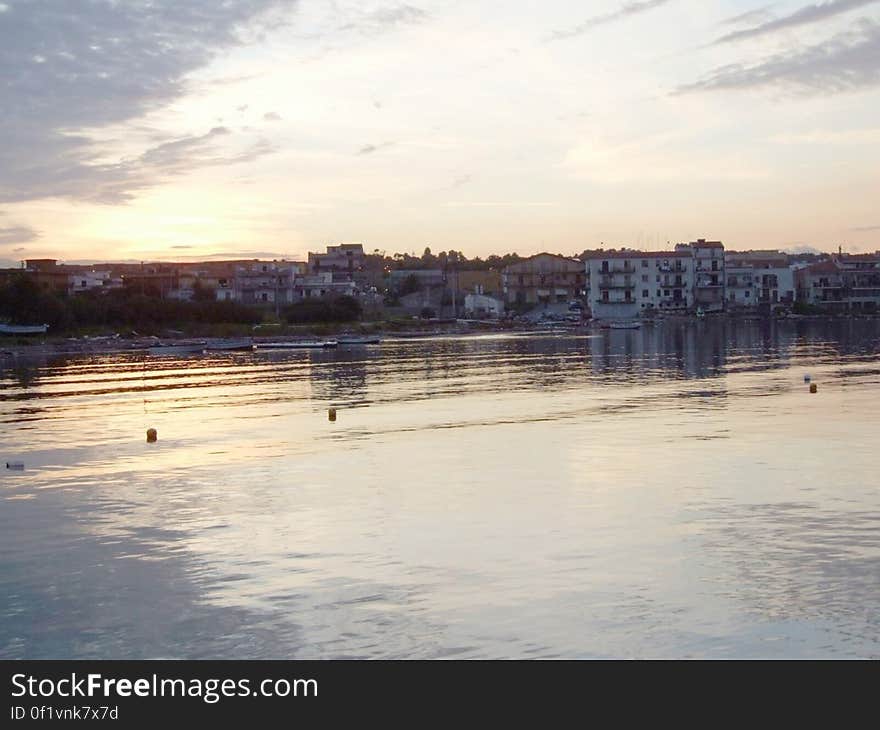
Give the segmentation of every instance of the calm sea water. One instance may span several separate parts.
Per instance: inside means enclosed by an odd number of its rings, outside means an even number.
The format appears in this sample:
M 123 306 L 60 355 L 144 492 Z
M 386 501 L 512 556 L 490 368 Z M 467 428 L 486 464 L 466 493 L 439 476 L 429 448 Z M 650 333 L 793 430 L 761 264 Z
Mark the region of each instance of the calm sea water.
M 335 351 L 236 353 L 163 360 L 135 354 L 0 360 L 0 457 L 25 462 L 25 471 L 0 471 L 0 656 L 7 658 L 696 657 L 880 657 L 880 322 L 666 324 L 635 331 L 607 331 L 589 336 L 542 334 L 401 340 Z M 145 444 L 146 428 L 158 429 L 159 443 Z M 804 374 L 811 373 L 819 393 L 809 394 Z M 338 421 L 328 422 L 327 407 L 338 408 Z

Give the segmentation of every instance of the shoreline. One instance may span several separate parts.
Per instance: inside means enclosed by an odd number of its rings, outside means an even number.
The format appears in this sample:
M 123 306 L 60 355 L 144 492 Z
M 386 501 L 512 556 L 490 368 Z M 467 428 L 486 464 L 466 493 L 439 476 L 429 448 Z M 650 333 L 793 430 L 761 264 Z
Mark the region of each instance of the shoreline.
M 578 333 L 600 328 L 601 320 L 586 320 L 576 323 L 550 320 L 533 322 L 486 320 L 441 320 L 433 323 L 428 321 L 364 323 L 354 326 L 317 324 L 313 329 L 298 325 L 292 333 L 289 327 L 278 327 L 278 334 L 232 334 L 224 336 L 199 335 L 170 331 L 163 336 L 143 335 L 125 337 L 118 334 L 74 337 L 70 336 L 44 337 L 23 343 L 20 338 L 7 344 L 0 338 L 0 358 L 16 358 L 22 356 L 89 355 L 147 352 L 152 347 L 180 345 L 189 342 L 248 339 L 256 345 L 268 342 L 290 342 L 320 340 L 331 340 L 341 337 L 376 336 L 384 340 L 403 340 L 435 337 L 506 333 L 519 334 L 543 332 Z M 673 324 L 715 322 L 719 321 L 787 323 L 827 321 L 879 321 L 879 315 L 806 314 L 781 317 L 719 313 L 707 315 L 706 320 L 685 315 L 639 320 L 642 326 L 649 328 L 668 322 Z M 275 329 L 261 326 L 260 330 Z

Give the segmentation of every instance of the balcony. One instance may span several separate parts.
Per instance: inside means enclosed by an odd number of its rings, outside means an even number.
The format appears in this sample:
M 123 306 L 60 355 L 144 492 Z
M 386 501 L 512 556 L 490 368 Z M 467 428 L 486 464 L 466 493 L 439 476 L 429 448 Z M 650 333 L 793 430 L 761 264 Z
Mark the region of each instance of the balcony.
M 604 268 L 599 271 L 600 274 L 634 274 L 636 270 L 635 266 L 628 264 L 624 265 L 620 264 L 614 264 L 607 268 Z
M 598 289 L 632 289 L 636 287 L 636 282 L 628 279 L 628 277 L 622 280 L 611 276 L 602 276 L 597 283 Z
M 637 304 L 636 299 L 626 299 L 604 300 L 600 300 L 596 303 L 601 306 L 616 305 L 633 305 Z

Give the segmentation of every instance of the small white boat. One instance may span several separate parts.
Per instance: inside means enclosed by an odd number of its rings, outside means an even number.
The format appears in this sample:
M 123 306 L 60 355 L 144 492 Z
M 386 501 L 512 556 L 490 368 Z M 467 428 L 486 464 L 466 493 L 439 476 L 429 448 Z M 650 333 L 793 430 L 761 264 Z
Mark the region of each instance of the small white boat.
M 40 325 L 18 325 L 0 324 L 0 334 L 18 335 L 41 334 L 47 333 L 48 325 L 44 324 Z
M 642 323 L 635 321 L 630 322 L 614 322 L 610 323 L 610 329 L 625 330 L 631 330 L 640 329 Z
M 172 345 L 160 345 L 148 348 L 148 353 L 152 356 L 169 356 L 201 353 L 205 350 L 206 344 L 204 341 L 199 343 L 184 343 Z
M 363 336 L 365 337 L 342 337 L 337 340 L 338 344 L 343 346 L 352 345 L 358 345 L 379 344 L 382 340 L 378 337 Z
M 207 351 L 252 351 L 254 347 L 253 341 L 249 339 L 220 339 L 222 340 L 209 341 L 204 348 Z
M 310 341 L 288 342 L 279 342 L 259 343 L 255 346 L 257 350 L 296 349 L 317 349 L 336 348 L 339 343 L 335 340 L 329 340 L 325 341 Z

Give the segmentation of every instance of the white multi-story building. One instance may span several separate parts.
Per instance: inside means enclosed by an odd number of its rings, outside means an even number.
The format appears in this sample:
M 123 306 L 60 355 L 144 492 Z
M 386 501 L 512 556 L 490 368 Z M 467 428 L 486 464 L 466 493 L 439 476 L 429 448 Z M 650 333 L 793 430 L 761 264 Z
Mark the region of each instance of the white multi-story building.
M 594 319 L 630 319 L 658 312 L 680 312 L 693 308 L 694 260 L 690 251 L 633 251 L 607 252 L 588 258 L 586 264 L 589 283 L 589 305 Z
M 806 266 L 796 271 L 796 277 L 799 301 L 831 310 L 875 313 L 880 311 L 880 251 L 873 254 L 839 255 L 833 256 L 828 260 Z
M 111 271 L 95 271 L 78 271 L 69 275 L 69 289 L 70 293 L 77 293 L 100 289 L 104 290 L 114 288 L 121 288 L 123 282 L 118 278 L 111 278 Z
M 293 262 L 263 262 L 257 261 L 250 264 L 238 267 L 235 272 L 234 281 L 234 294 L 233 299 L 247 305 L 273 305 L 278 306 L 293 303 L 295 299 L 294 290 L 294 282 L 299 270 L 299 265 Z
M 787 255 L 778 251 L 750 251 L 748 252 L 729 252 L 725 255 L 726 301 L 728 309 L 763 306 L 769 307 L 794 303 L 796 289 L 794 271 L 789 265 Z
M 708 241 L 703 238 L 687 244 L 676 244 L 676 251 L 690 252 L 694 260 L 694 279 L 693 294 L 695 307 L 707 312 L 724 310 L 725 300 L 725 274 L 724 245 L 719 241 Z

